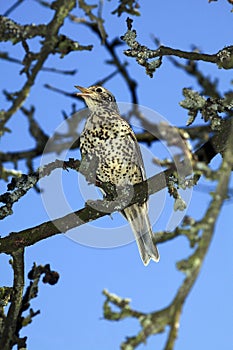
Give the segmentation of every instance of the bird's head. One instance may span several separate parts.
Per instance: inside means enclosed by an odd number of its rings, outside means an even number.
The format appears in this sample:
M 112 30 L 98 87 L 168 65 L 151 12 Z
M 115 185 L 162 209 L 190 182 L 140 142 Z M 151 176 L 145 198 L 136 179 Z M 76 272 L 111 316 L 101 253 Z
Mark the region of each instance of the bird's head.
M 75 94 L 78 96 L 82 97 L 85 101 L 88 107 L 91 111 L 96 111 L 104 109 L 112 111 L 119 113 L 118 107 L 115 98 L 111 92 L 105 88 L 101 86 L 93 86 L 86 88 L 79 86 L 74 86 L 82 92 Z

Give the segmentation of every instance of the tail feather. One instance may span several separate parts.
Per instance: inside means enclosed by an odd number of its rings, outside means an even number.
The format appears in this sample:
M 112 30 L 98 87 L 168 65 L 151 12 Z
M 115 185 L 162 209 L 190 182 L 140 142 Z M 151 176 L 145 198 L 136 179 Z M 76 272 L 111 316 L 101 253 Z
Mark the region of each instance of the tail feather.
M 145 266 L 149 263 L 151 259 L 158 263 L 159 259 L 159 254 L 158 250 L 156 246 L 153 242 L 153 235 L 148 215 L 148 210 L 147 203 L 141 204 L 135 204 L 123 210 L 123 214 L 129 222 L 134 233 L 136 241 L 139 251 L 141 258 Z

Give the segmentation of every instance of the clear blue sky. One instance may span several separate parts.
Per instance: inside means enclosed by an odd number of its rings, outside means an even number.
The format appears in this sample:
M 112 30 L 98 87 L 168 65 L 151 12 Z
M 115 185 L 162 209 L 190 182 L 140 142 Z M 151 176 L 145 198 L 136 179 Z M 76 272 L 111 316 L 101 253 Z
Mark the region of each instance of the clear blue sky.
M 123 297 L 131 297 L 132 307 L 140 311 L 155 311 L 169 304 L 174 296 L 184 276 L 175 269 L 175 262 L 188 256 L 191 253 L 186 240 L 182 238 L 159 246 L 161 260 L 159 264 L 152 263 L 146 268 L 142 265 L 135 242 L 117 248 L 101 249 L 86 246 L 84 232 L 92 229 L 83 226 L 75 231 L 78 237 L 84 237 L 83 244 L 78 244 L 62 234 L 41 242 L 26 250 L 26 272 L 30 269 L 34 261 L 38 264 L 50 264 L 61 276 L 58 284 L 52 287 L 41 284 L 38 298 L 32 301 L 33 310 L 41 309 L 41 314 L 21 333 L 28 336 L 28 348 L 36 350 L 65 349 L 99 349 L 104 350 L 117 349 L 126 336 L 135 335 L 139 329 L 136 320 L 127 320 L 115 323 L 102 320 L 102 306 L 104 299 L 101 293 L 104 288 Z M 233 346 L 232 323 L 233 306 L 232 301 L 233 290 L 232 275 L 232 202 L 226 202 L 216 227 L 215 235 L 200 275 L 184 307 L 179 334 L 175 349 L 229 349 Z M 134 25 L 138 33 L 138 40 L 142 43 L 153 47 L 152 35 L 158 37 L 164 45 L 186 50 L 190 50 L 192 45 L 196 45 L 203 51 L 211 54 L 232 43 L 232 26 L 233 14 L 227 1 L 213 2 L 209 4 L 207 0 L 175 1 L 141 1 L 141 16 L 134 19 Z M 46 62 L 45 66 L 79 70 L 75 76 L 67 76 L 44 72 L 39 75 L 25 106 L 36 105 L 36 119 L 50 136 L 63 120 L 61 111 L 70 112 L 73 101 L 44 88 L 45 82 L 73 93 L 75 84 L 88 86 L 111 72 L 113 67 L 104 65 L 103 61 L 109 59 L 108 53 L 101 47 L 93 34 L 83 27 L 74 25 L 67 21 L 62 31 L 83 44 L 95 43 L 94 52 L 72 53 L 62 60 L 56 55 Z M 156 111 L 173 125 L 184 126 L 187 120 L 186 111 L 179 107 L 183 87 L 199 88 L 193 78 L 174 68 L 168 60 L 164 59 L 161 67 L 152 79 L 145 75 L 144 70 L 133 61 L 128 59 L 130 74 L 139 82 L 138 94 L 140 104 Z M 14 214 L 2 222 L 1 235 L 39 224 L 49 219 L 41 197 L 32 190 L 14 206 Z M 33 146 L 33 140 L 27 137 L 27 121 L 19 111 L 7 125 L 14 131 L 1 140 L 1 149 L 6 150 L 20 150 Z M 28 0 L 12 13 L 12 18 L 21 23 L 47 23 L 51 17 L 51 11 L 44 9 L 34 1 Z M 19 66 L 1 60 L 1 78 L 0 87 L 10 92 L 20 88 L 25 80 L 25 76 L 19 76 Z M 84 200 L 81 196 L 76 174 L 71 172 L 62 174 L 62 181 L 69 205 L 74 210 L 83 207 Z M 125 14 L 120 19 L 110 14 L 117 5 L 117 0 L 104 3 L 105 25 L 111 39 L 123 35 L 126 29 Z M 211 198 L 208 194 L 208 190 L 200 191 L 194 189 L 187 213 L 197 219 L 201 218 Z M 219 85 L 222 92 L 231 89 L 232 72 L 221 70 L 210 64 L 203 63 L 199 65 L 206 74 L 219 78 Z M 118 101 L 130 102 L 130 95 L 122 78 L 119 76 L 105 84 L 115 95 Z M 117 234 L 117 226 L 122 230 L 127 230 L 125 224 L 118 214 L 113 214 L 114 220 L 107 218 L 94 224 L 110 234 Z M 153 231 L 164 230 L 167 224 L 167 217 L 171 215 L 172 200 L 163 195 L 165 202 L 158 220 L 153 227 Z M 3 272 L 0 276 L 1 285 L 11 284 L 11 267 L 6 270 L 8 255 L 0 257 Z M 165 339 L 165 334 L 149 338 L 147 345 L 138 347 L 141 349 L 161 349 Z M 52 194 L 55 218 L 66 213 L 69 208 L 58 207 L 56 197 L 60 189 L 54 186 Z M 22 57 L 22 50 L 19 45 L 13 46 L 9 43 L 1 43 L 0 51 L 10 50 L 12 57 Z M 14 1 L 0 2 L 0 13 L 4 13 Z M 162 201 L 151 198 L 151 208 L 157 211 Z M 154 169 L 147 160 L 147 173 L 152 176 Z M 7 108 L 8 104 L 1 94 L 1 108 Z M 0 183 L 1 193 L 6 191 L 6 183 Z M 77 152 L 70 152 L 67 156 L 80 157 Z M 83 13 L 75 8 L 74 14 L 83 17 Z M 121 51 L 123 46 L 118 49 L 122 60 L 126 60 Z M 31 44 L 36 51 L 38 45 L 34 40 Z M 158 156 L 155 146 L 149 151 Z M 77 102 L 78 109 L 84 106 L 81 102 Z M 20 169 L 25 169 L 24 163 L 19 163 Z M 40 159 L 36 159 L 36 166 L 40 165 Z M 201 182 L 206 185 L 211 185 L 206 181 Z

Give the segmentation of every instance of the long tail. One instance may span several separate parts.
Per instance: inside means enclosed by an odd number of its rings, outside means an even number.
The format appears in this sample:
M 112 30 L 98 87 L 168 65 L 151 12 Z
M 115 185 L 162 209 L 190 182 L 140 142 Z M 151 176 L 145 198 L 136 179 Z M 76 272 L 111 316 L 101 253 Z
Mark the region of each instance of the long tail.
M 135 204 L 125 209 L 122 213 L 126 218 L 129 222 L 134 233 L 138 247 L 141 258 L 145 266 L 149 263 L 151 259 L 158 263 L 159 259 L 159 254 L 158 250 L 156 246 L 153 242 L 153 235 L 148 215 L 148 208 L 146 202 L 141 205 Z

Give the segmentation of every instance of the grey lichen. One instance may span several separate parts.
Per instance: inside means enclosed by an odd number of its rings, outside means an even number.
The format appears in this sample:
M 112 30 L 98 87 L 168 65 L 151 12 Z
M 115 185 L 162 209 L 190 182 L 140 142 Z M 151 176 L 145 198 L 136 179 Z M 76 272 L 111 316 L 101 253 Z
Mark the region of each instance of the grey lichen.
M 218 61 L 217 64 L 219 68 L 230 69 L 232 69 L 233 67 L 233 46 L 228 46 L 221 50 L 217 53 L 217 57 Z
M 175 199 L 174 206 L 174 211 L 184 211 L 187 207 L 186 202 L 182 199 L 180 195 L 179 194 L 178 198 Z
M 22 196 L 38 182 L 38 174 L 28 175 L 28 176 L 23 174 L 23 175 L 18 178 L 14 177 L 11 182 L 8 186 L 8 192 L 5 193 L 0 196 L 0 202 L 4 203 L 6 205 L 3 205 L 0 209 L 0 219 L 2 219 L 9 215 L 13 214 L 12 208 L 13 204 L 19 200 Z
M 191 90 L 193 89 L 184 88 L 183 90 L 183 94 L 185 98 L 184 100 L 179 103 L 181 107 L 185 108 L 186 109 L 192 109 L 197 110 L 203 108 L 205 104 L 206 100 L 204 97 L 200 96 L 200 95 L 197 91 Z
M 138 63 L 146 68 L 146 74 L 148 74 L 152 79 L 153 75 L 153 74 L 156 70 L 161 64 L 162 63 L 162 59 L 159 54 L 159 50 L 152 50 L 147 47 L 144 45 L 142 45 L 136 40 L 137 34 L 135 30 L 132 30 L 132 21 L 129 17 L 127 20 L 127 25 L 128 29 L 127 32 L 120 38 L 131 48 L 124 51 L 124 54 L 129 57 L 134 57 Z M 154 58 L 156 57 L 158 57 L 157 58 L 150 62 L 147 60 Z
M 224 98 L 205 98 L 198 93 L 198 92 L 191 89 L 183 88 L 183 94 L 186 98 L 180 102 L 180 106 L 188 110 L 189 119 L 186 123 L 188 126 L 192 124 L 197 116 L 198 112 L 200 112 L 202 117 L 205 122 L 209 122 L 210 126 L 213 131 L 220 131 L 222 126 L 223 119 L 220 113 L 228 112 L 232 107 L 232 96 L 227 96 Z

